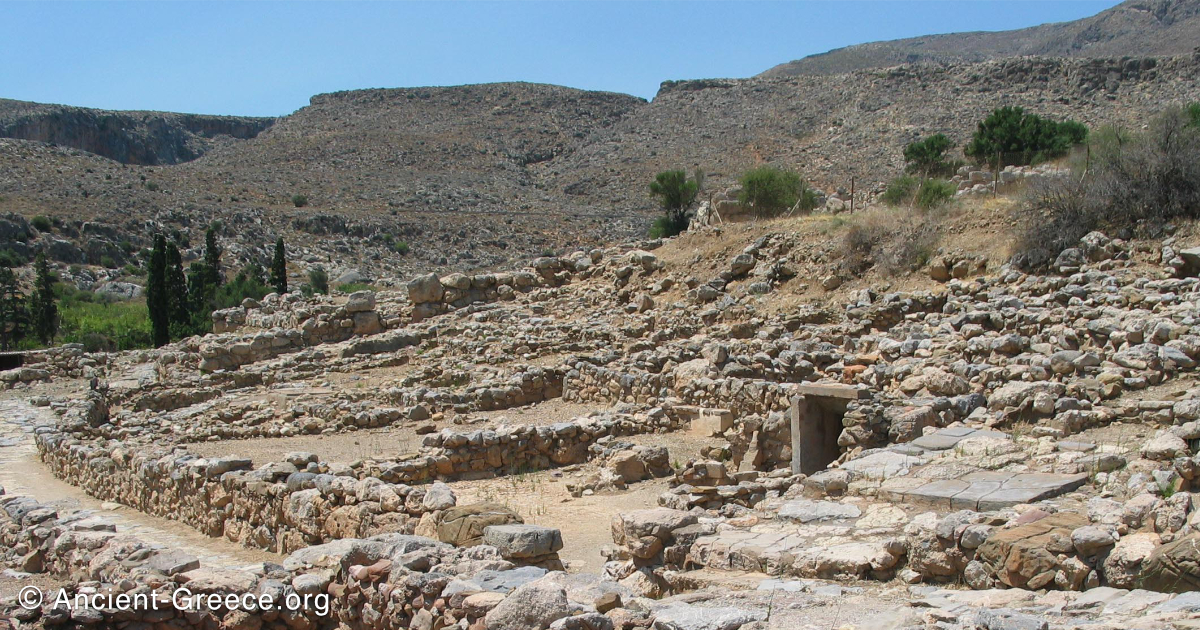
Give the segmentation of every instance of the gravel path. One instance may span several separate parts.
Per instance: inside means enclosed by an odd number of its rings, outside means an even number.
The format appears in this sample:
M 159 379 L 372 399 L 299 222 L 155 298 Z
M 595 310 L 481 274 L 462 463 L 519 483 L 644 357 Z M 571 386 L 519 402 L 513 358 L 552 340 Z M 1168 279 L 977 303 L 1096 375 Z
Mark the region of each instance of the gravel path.
M 6 494 L 29 496 L 58 509 L 61 513 L 79 511 L 111 521 L 119 532 L 132 535 L 149 543 L 186 552 L 199 558 L 203 566 L 233 568 L 267 561 L 278 562 L 283 557 L 264 551 L 244 548 L 221 538 L 210 538 L 181 523 L 147 515 L 119 504 L 98 501 L 77 488 L 58 479 L 41 463 L 32 435 L 37 426 L 53 423 L 55 415 L 49 408 L 32 406 L 23 399 L 0 400 L 0 484 Z

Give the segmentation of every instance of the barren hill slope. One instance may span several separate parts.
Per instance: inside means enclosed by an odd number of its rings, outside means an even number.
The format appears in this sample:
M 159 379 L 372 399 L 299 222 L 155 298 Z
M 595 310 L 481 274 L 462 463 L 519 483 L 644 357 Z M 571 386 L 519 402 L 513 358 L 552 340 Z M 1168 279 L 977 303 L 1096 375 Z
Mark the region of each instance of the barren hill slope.
M 999 105 L 1020 105 L 1043 115 L 1098 125 L 1112 122 L 1136 127 L 1165 106 L 1200 100 L 1200 53 L 1171 58 L 1071 59 L 1027 58 L 936 65 L 919 64 L 834 75 L 667 82 L 653 100 L 529 83 L 342 92 L 314 97 L 312 103 L 251 138 L 218 142 L 196 160 L 167 166 L 132 166 L 77 150 L 12 139 L 0 140 L 0 213 L 45 214 L 77 225 L 61 234 L 91 248 L 82 220 L 117 226 L 107 255 L 124 264 L 115 244 L 127 239 L 137 249 L 158 226 L 187 232 L 199 243 L 200 228 L 219 217 L 229 228 L 232 255 L 264 259 L 275 234 L 284 234 L 307 262 L 367 270 L 373 276 L 402 277 L 413 269 L 470 270 L 494 267 L 551 250 L 562 252 L 644 234 L 658 210 L 646 189 L 656 172 L 673 167 L 705 171 L 707 192 L 732 184 L 746 167 L 767 162 L 794 169 L 828 192 L 856 180 L 861 192 L 900 173 L 904 144 L 925 135 L 944 132 L 962 146 L 980 118 Z M 412 246 L 408 256 L 392 249 L 396 240 Z M 306 206 L 292 204 L 295 195 L 307 196 Z
M 1074 57 L 1167 56 L 1189 53 L 1200 46 L 1200 0 L 1128 0 L 1121 4 L 1091 17 L 1070 22 L 1045 24 L 1024 29 L 993 32 L 973 32 L 933 35 L 850 46 L 788 62 L 769 69 L 758 76 L 775 77 L 820 74 L 836 74 L 864 69 L 888 67 L 907 63 L 930 62 L 973 62 L 1006 57 L 1027 56 Z

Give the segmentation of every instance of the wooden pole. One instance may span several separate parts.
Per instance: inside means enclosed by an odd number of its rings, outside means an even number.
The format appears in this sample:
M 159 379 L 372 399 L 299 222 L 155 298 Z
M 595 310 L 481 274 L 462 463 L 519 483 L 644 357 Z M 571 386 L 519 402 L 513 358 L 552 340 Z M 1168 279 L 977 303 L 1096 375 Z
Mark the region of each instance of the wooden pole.
M 855 209 L 855 178 L 853 175 L 851 179 L 850 196 L 850 213 L 853 214 Z
M 1001 163 L 1000 161 L 1001 155 L 999 151 L 997 153 L 997 158 L 994 169 L 993 196 L 993 198 L 996 198 L 998 194 L 998 186 L 1000 167 Z

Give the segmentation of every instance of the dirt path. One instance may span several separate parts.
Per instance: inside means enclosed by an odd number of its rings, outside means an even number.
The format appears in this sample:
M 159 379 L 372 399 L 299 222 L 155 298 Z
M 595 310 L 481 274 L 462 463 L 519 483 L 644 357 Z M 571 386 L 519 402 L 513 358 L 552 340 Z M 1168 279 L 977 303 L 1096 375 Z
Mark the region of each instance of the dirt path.
M 200 559 L 204 567 L 238 567 L 267 561 L 279 562 L 282 556 L 259 550 L 247 549 L 223 539 L 205 536 L 185 524 L 148 515 L 114 503 L 97 501 L 78 488 L 58 479 L 40 462 L 32 437 L 35 427 L 52 423 L 55 416 L 49 408 L 32 406 L 26 400 L 9 398 L 0 402 L 0 484 L 7 494 L 29 496 L 56 508 L 61 512 L 80 511 L 103 518 L 113 523 L 119 532 L 133 535 L 149 543 L 190 553 Z

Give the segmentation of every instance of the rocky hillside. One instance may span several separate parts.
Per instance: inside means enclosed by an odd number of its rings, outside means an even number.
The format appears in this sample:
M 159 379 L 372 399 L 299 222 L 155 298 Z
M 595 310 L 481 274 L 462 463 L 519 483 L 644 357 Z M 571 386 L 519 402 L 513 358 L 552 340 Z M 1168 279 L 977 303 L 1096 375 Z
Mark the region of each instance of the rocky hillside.
M 1190 53 L 1200 45 L 1200 0 L 1128 0 L 1119 5 L 1091 17 L 1070 22 L 1046 24 L 1019 30 L 944 34 L 849 46 L 775 66 L 758 76 L 775 77 L 821 74 L 838 74 L 859 70 L 922 62 L 972 62 L 1020 56 L 1080 57 L 1089 58 L 1129 56 L 1166 56 Z
M 195 159 L 205 153 L 223 139 L 250 139 L 272 124 L 275 119 L 152 112 L 120 112 L 0 99 L 0 137 L 37 141 L 87 151 L 125 164 L 144 165 L 177 164 Z
M 544 85 L 506 84 L 345 92 L 314 97 L 312 103 L 249 139 L 218 142 L 198 159 L 174 165 L 136 166 L 67 147 L 0 138 L 0 213 L 57 218 L 62 225 L 36 239 L 72 240 L 77 250 L 58 245 L 56 251 L 100 250 L 120 265 L 126 256 L 116 245 L 128 240 L 136 252 L 156 229 L 178 229 L 200 243 L 201 227 L 218 218 L 228 227 L 229 253 L 240 260 L 269 258 L 265 248 L 279 233 L 296 246 L 297 260 L 374 277 L 401 277 L 416 269 L 476 271 L 547 253 L 576 249 L 643 235 L 658 210 L 646 187 L 656 172 L 672 167 L 706 172 L 706 195 L 733 183 L 745 168 L 766 162 L 797 170 L 828 193 L 855 180 L 863 197 L 901 171 L 904 144 L 931 133 L 946 133 L 961 146 L 982 117 L 998 105 L 1019 105 L 1052 118 L 1070 117 L 1092 126 L 1113 123 L 1134 127 L 1167 105 L 1200 100 L 1200 53 L 1169 58 L 1075 59 L 1029 58 L 935 65 L 917 64 L 838 75 L 666 82 L 653 100 Z M 90 255 L 76 254 L 60 261 L 96 263 Z M 112 246 L 90 242 L 105 237 Z

